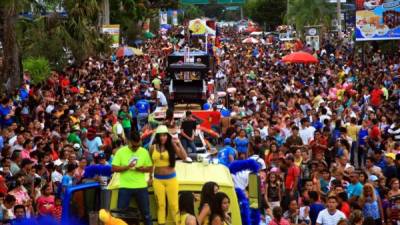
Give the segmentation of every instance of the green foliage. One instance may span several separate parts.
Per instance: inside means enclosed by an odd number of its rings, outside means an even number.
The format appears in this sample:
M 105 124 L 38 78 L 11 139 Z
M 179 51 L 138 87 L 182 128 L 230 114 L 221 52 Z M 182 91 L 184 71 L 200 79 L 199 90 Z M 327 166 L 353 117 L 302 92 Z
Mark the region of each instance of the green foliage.
M 181 8 L 184 12 L 184 14 L 183 15 L 179 15 L 180 17 L 180 21 L 187 20 L 191 20 L 197 18 L 204 17 L 204 11 L 201 10 L 198 6 L 191 4 L 183 4 L 182 3 Z
M 76 60 L 79 63 L 91 55 L 107 54 L 111 51 L 110 47 L 111 41 L 109 37 L 102 34 L 96 25 L 99 8 L 96 1 L 92 0 L 64 0 L 64 6 L 69 13 L 67 18 L 60 17 L 57 13 L 53 13 L 47 16 L 38 16 L 33 21 L 29 20 L 19 20 L 18 25 L 18 38 L 22 51 L 22 57 L 26 59 L 30 57 L 45 57 L 49 62 L 52 68 L 59 70 L 64 68 L 69 57 L 73 56 Z
M 23 69 L 29 73 L 31 77 L 31 80 L 33 84 L 37 84 L 42 82 L 48 78 L 48 77 L 51 73 L 51 71 L 49 63 L 47 59 L 43 57 L 39 57 L 35 58 L 31 57 L 24 60 L 23 61 Z
M 286 19 L 290 24 L 294 24 L 296 26 L 296 30 L 301 34 L 303 34 L 304 26 L 311 25 L 322 25 L 325 27 L 330 27 L 332 19 L 335 14 L 335 4 L 331 4 L 325 0 L 290 0 L 289 9 Z
M 287 2 L 283 0 L 278 1 L 276 0 L 250 0 L 245 3 L 244 9 L 245 15 L 261 25 L 265 25 L 268 31 L 275 30 L 276 27 L 283 24 L 283 19 L 286 12 L 286 8 Z

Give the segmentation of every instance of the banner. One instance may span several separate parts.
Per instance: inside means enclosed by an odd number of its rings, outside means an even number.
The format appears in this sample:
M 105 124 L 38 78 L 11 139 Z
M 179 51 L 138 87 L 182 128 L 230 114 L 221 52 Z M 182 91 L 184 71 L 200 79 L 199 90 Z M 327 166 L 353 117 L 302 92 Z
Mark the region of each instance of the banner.
M 143 30 L 146 34 L 146 32 L 150 32 L 150 18 L 148 18 L 144 21 L 143 26 Z
M 175 26 L 179 25 L 178 24 L 178 13 L 175 9 L 172 13 L 172 24 Z
M 206 21 L 201 19 L 195 19 L 190 21 L 189 22 L 189 28 L 192 32 L 192 35 L 205 35 L 206 33 L 209 35 L 215 35 L 215 30 L 207 26 Z
M 381 3 L 384 1 L 374 0 L 357 0 L 356 3 L 357 8 L 356 13 L 356 23 L 355 36 L 357 41 L 382 40 L 389 40 L 400 39 L 400 0 L 385 3 Z
M 120 27 L 120 25 L 118 24 L 116 25 L 103 25 L 102 28 L 102 32 L 107 34 L 111 36 L 112 40 L 112 44 L 111 47 L 114 48 L 118 48 L 119 46 Z
M 161 11 L 160 9 L 160 25 L 167 24 L 168 24 L 168 15 L 166 11 Z

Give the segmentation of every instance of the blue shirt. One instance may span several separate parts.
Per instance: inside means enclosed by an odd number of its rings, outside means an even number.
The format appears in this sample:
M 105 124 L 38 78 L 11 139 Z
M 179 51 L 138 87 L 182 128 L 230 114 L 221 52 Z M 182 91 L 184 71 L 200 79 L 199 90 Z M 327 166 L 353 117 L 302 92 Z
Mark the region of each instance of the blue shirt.
M 130 113 L 131 111 L 132 118 L 137 118 L 137 109 L 135 105 L 131 105 L 129 108 Z
M 243 138 L 243 139 L 236 137 L 234 141 L 234 142 L 239 153 L 246 153 L 248 150 L 248 146 L 249 142 L 247 138 Z
M 11 110 L 11 107 L 9 106 L 3 107 L 1 104 L 0 107 L 0 123 L 3 127 L 7 127 L 11 125 L 13 123 L 13 119 L 12 118 L 6 119 L 5 118 L 6 116 L 10 114 Z
M 318 120 L 314 122 L 313 121 L 312 126 L 317 130 L 322 130 L 323 126 L 323 124 Z
M 325 209 L 324 205 L 320 203 L 314 203 L 310 205 L 309 218 L 310 216 L 311 224 L 314 225 L 316 224 L 316 222 L 318 215 L 320 212 L 321 211 Z
M 146 100 L 142 99 L 143 100 L 139 100 L 136 104 L 136 107 L 137 111 L 139 114 L 142 113 L 149 113 L 150 108 L 150 104 Z
M 365 129 L 361 128 L 358 135 L 359 143 L 359 145 L 363 146 L 367 144 L 366 143 L 364 138 L 368 136 L 368 129 Z
M 372 217 L 374 220 L 379 219 L 380 219 L 381 215 L 380 217 L 378 202 L 379 201 L 375 200 L 372 202 L 365 202 L 363 209 L 363 210 L 364 217 Z
M 19 94 L 21 101 L 25 101 L 27 100 L 29 96 L 29 92 L 24 88 L 21 88 L 19 92 Z
M 233 158 L 234 158 L 236 154 L 235 149 L 230 146 L 226 145 L 228 146 L 223 147 L 218 153 L 218 157 L 219 163 L 224 165 L 228 167 L 230 164 L 229 160 L 229 156 L 233 156 Z
M 360 196 L 362 192 L 363 186 L 363 185 L 359 182 L 355 184 L 350 183 L 347 188 L 348 197 L 349 199 L 355 196 L 358 197 Z

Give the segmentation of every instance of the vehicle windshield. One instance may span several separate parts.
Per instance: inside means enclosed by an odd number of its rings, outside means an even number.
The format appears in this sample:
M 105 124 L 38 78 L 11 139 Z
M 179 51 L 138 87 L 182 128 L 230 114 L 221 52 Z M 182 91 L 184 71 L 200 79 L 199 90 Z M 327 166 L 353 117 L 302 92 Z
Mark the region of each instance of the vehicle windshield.
M 176 80 L 186 80 L 184 81 L 191 80 L 200 80 L 201 78 L 201 72 L 199 71 L 176 71 L 173 73 Z

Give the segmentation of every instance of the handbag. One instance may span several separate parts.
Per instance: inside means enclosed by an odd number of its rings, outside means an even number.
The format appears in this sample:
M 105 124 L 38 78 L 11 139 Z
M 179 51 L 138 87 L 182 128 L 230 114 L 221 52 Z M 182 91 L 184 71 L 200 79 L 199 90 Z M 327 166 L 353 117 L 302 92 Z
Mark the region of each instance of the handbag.
M 120 173 L 118 172 L 114 172 L 110 181 L 107 187 L 108 190 L 112 190 L 119 189 L 120 183 Z

